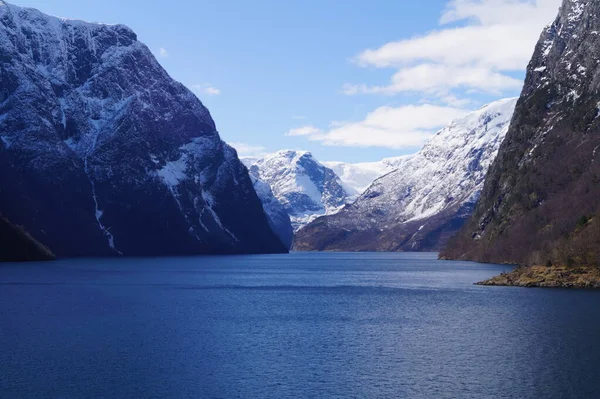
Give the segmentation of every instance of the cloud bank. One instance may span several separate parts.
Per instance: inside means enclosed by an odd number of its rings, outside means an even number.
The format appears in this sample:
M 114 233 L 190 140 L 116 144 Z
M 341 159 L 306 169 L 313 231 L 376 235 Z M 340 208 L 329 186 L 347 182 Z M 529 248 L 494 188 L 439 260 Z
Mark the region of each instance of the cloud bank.
M 448 96 L 464 95 L 465 90 L 500 95 L 507 91 L 518 89 L 522 86 L 522 81 L 510 75 L 524 70 L 530 58 L 543 27 L 555 18 L 562 0 L 453 0 L 448 3 L 440 19 L 440 28 L 424 35 L 387 43 L 378 48 L 364 50 L 353 59 L 361 67 L 388 68 L 398 69 L 387 86 L 373 86 L 366 84 L 346 84 L 341 90 L 346 94 L 382 94 L 393 95 L 406 92 L 435 95 L 442 100 Z

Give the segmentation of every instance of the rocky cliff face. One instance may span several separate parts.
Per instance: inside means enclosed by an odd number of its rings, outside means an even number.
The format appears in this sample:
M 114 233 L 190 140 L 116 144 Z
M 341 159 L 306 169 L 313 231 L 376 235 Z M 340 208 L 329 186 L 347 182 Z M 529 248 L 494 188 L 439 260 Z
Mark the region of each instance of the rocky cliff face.
M 50 247 L 59 256 L 136 255 L 278 252 L 286 250 L 270 228 L 245 167 L 240 163 L 234 150 L 221 141 L 209 112 L 189 90 L 169 77 L 150 52 L 129 28 L 122 25 L 112 26 L 53 18 L 35 10 L 16 7 L 0 1 L 0 173 L 3 177 L 0 198 L 0 211 Z
M 600 126 L 599 110 L 600 92 L 600 2 L 591 0 L 564 0 L 557 19 L 544 30 L 528 67 L 525 85 L 507 136 L 490 171 L 479 203 L 473 217 L 442 255 L 448 258 L 457 258 L 491 262 L 505 262 L 527 264 L 598 263 L 600 237 L 578 232 L 599 224 L 589 223 L 600 210 Z
M 462 225 L 471 213 L 482 189 L 484 177 L 504 137 L 517 99 L 507 99 L 491 104 L 453 123 L 439 132 L 415 155 L 403 161 L 401 168 L 375 181 L 355 202 L 336 214 L 319 218 L 298 232 L 295 238 L 294 249 L 299 250 L 370 251 L 419 251 L 439 249 Z
M 252 175 L 269 185 L 272 192 L 290 216 L 295 231 L 299 229 L 319 216 L 336 212 L 347 202 L 348 194 L 344 189 L 339 178 L 334 172 L 317 161 L 310 153 L 304 151 L 284 150 L 259 159 L 249 159 L 245 161 Z

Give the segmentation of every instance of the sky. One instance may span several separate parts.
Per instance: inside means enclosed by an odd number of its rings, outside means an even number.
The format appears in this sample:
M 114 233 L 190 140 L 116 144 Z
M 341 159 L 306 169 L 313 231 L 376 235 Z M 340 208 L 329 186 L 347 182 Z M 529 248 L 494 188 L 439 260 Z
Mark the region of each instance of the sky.
M 259 156 L 282 149 L 308 150 L 321 161 L 365 162 L 412 153 L 418 150 L 432 134 L 453 120 L 494 100 L 520 95 L 526 67 L 542 29 L 556 17 L 561 0 L 429 0 L 415 1 L 393 0 L 181 0 L 173 1 L 123 0 L 83 1 L 78 0 L 8 0 L 16 5 L 36 8 L 51 15 L 104 23 L 122 23 L 131 27 L 149 48 L 172 77 L 189 87 L 210 110 L 222 138 L 234 146 L 242 156 Z

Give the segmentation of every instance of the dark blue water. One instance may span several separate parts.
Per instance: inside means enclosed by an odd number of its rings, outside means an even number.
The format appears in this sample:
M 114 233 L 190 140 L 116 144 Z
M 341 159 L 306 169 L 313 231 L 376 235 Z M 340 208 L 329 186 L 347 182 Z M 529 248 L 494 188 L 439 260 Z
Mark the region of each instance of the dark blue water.
M 471 285 L 506 269 L 501 266 L 436 261 L 435 254 L 294 254 L 287 256 L 273 256 L 59 261 L 51 264 L 0 265 L 0 398 L 42 397 L 67 398 L 111 397 L 138 398 L 164 397 L 231 398 L 600 398 L 600 292 L 484 287 Z

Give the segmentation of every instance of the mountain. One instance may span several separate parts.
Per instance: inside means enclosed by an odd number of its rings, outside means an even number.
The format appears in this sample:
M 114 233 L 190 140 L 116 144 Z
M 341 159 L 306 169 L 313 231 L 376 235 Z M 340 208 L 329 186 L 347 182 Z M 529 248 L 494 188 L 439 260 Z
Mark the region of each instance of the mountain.
M 564 0 L 556 20 L 544 29 L 528 67 L 525 84 L 506 138 L 490 171 L 479 203 L 472 217 L 442 255 L 447 258 L 469 259 L 488 262 L 546 265 L 600 265 L 600 158 L 600 120 L 599 116 L 600 84 L 600 2 L 589 0 Z
M 243 157 L 242 162 L 249 168 L 254 185 L 272 227 L 286 246 L 291 247 L 294 232 L 318 216 L 336 212 L 346 203 L 352 202 L 376 179 L 398 168 L 409 156 L 390 158 L 377 162 L 363 163 L 319 162 L 309 153 L 301 151 L 283 150 L 265 157 Z M 294 227 L 290 223 L 290 215 L 294 221 Z M 272 191 L 277 189 L 278 197 Z
M 54 260 L 54 256 L 49 249 L 37 241 L 21 228 L 12 224 L 5 217 L 0 216 L 0 262 L 40 261 Z
M 418 153 L 402 162 L 401 168 L 378 179 L 352 204 L 347 206 L 337 214 L 319 218 L 297 233 L 294 243 L 294 250 L 358 251 L 417 251 L 436 250 L 442 247 L 451 235 L 459 229 L 471 213 L 482 189 L 484 177 L 505 135 L 517 99 L 506 99 L 493 103 L 454 122 L 436 134 Z
M 0 1 L 0 174 L 3 178 L 0 199 L 0 212 L 44 243 L 59 257 L 113 255 L 117 254 L 146 256 L 195 254 L 284 252 L 285 248 L 271 229 L 247 171 L 232 148 L 221 141 L 209 112 L 189 90 L 171 78 L 131 29 L 122 25 L 104 25 L 51 17 L 36 10 L 17 7 Z
M 293 240 L 294 230 L 292 226 L 291 221 L 286 209 L 275 196 L 272 191 L 270 185 L 252 175 L 251 176 L 254 188 L 263 206 L 264 211 L 268 218 L 269 224 L 280 240 L 288 250 L 291 248 Z
M 317 217 L 335 212 L 347 203 L 348 196 L 335 172 L 318 162 L 309 152 L 289 150 L 283 150 L 259 159 L 250 158 L 244 161 L 248 167 L 251 175 L 269 185 L 273 193 L 289 214 L 294 230 L 296 231 Z
M 402 157 L 387 158 L 377 162 L 354 163 L 336 162 L 322 162 L 322 164 L 335 172 L 340 179 L 344 188 L 349 195 L 351 199 L 355 199 L 361 194 L 377 179 L 399 168 L 405 162 L 412 157 L 412 155 L 400 156 Z

